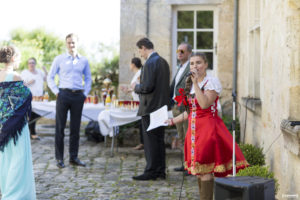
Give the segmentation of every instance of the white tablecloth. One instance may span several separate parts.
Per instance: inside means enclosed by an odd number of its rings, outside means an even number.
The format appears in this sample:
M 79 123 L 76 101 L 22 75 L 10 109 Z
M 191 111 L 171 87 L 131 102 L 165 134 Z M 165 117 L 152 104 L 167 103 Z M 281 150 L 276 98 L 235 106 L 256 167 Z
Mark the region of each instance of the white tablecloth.
M 32 101 L 32 111 L 46 118 L 51 119 L 55 119 L 56 109 L 56 103 L 55 101 L 47 102 L 40 102 Z M 105 108 L 102 103 L 96 104 L 86 103 L 83 108 L 81 121 L 90 121 L 91 119 L 97 122 L 99 113 L 105 109 Z M 69 112 L 68 114 L 68 121 L 69 119 Z
M 101 133 L 105 136 L 108 135 L 111 137 L 114 136 L 113 129 L 113 127 L 124 125 L 138 120 L 142 118 L 138 116 L 137 115 L 137 110 L 131 110 L 120 108 L 110 108 L 112 109 L 105 110 L 100 113 L 98 117 L 98 121 Z

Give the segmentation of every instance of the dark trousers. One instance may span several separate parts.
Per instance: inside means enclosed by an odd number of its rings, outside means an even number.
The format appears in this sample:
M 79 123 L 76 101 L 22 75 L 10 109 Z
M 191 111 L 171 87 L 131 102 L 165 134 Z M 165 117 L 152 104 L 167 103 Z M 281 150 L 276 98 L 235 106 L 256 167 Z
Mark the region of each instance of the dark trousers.
M 55 155 L 57 160 L 63 160 L 64 154 L 64 135 L 65 137 L 64 130 L 66 125 L 67 115 L 70 109 L 70 134 L 69 149 L 70 159 L 74 159 L 78 157 L 79 141 L 79 137 L 81 118 L 83 105 L 85 98 L 84 94 L 81 92 L 76 93 L 66 90 L 61 90 L 61 88 L 57 98 L 56 105 L 56 118 L 55 141 Z
M 36 121 L 32 122 L 34 120 L 40 117 L 41 116 L 34 112 L 31 112 L 31 115 L 29 121 L 30 122 L 29 126 L 30 134 L 32 135 L 36 135 L 35 127 L 36 125 Z
M 138 121 L 139 130 L 140 140 L 140 144 L 144 144 L 143 133 L 143 128 L 141 120 Z
M 164 127 L 159 127 L 150 131 L 146 131 L 150 123 L 150 119 L 149 115 L 145 115 L 147 116 L 142 116 L 143 135 L 144 141 L 144 149 L 146 161 L 146 166 L 144 172 L 144 174 L 155 177 L 160 176 L 165 176 L 165 153 L 164 132 Z

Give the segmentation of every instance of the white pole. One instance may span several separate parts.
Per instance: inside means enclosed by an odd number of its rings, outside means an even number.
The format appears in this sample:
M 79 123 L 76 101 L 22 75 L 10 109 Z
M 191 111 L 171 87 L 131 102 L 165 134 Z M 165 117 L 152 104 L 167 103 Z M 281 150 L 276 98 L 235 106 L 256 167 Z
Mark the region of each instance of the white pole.
M 233 177 L 237 176 L 236 175 L 236 163 L 235 159 L 236 161 L 235 154 L 235 101 L 233 101 L 233 125 L 234 123 L 233 132 L 233 152 L 232 156 L 233 168 Z

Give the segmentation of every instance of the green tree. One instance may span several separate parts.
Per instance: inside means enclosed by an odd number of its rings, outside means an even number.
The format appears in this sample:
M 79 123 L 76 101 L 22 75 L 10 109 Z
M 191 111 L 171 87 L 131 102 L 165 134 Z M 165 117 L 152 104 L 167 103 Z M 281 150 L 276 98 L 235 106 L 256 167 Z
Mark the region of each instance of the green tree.
M 116 88 L 118 87 L 119 65 L 119 55 L 115 55 L 112 59 L 108 59 L 106 58 L 104 59 L 100 62 L 91 63 L 91 71 L 93 79 L 93 83 L 92 92 L 100 93 L 101 89 L 104 87 L 102 83 L 105 78 L 107 78 L 111 79 L 112 83 L 112 87 L 114 87 L 116 92 Z
M 22 53 L 22 61 L 20 67 L 20 71 L 28 66 L 26 62 L 28 58 L 32 57 L 36 57 L 38 64 L 46 66 L 47 69 L 49 69 L 54 58 L 65 50 L 65 43 L 63 39 L 56 35 L 52 33 L 47 32 L 44 28 L 40 28 L 30 31 L 26 31 L 22 29 L 15 29 L 10 33 L 11 37 L 10 43 L 14 44 L 19 48 Z
M 30 31 L 27 31 L 23 29 L 18 28 L 11 31 L 10 36 L 10 40 L 1 42 L 2 45 L 7 45 L 12 44 L 16 46 L 21 50 L 22 58 L 20 66 L 19 71 L 21 71 L 27 67 L 27 62 L 28 58 L 33 57 L 37 58 L 37 63 L 38 67 L 44 65 L 49 70 L 54 59 L 58 55 L 63 53 L 66 50 L 64 38 L 58 36 L 53 33 L 49 32 L 42 28 L 38 28 Z M 92 87 L 92 95 L 95 91 L 100 94 L 100 91 L 102 87 L 102 81 L 107 77 L 112 80 L 112 86 L 116 88 L 118 85 L 118 80 L 119 56 L 116 50 L 113 46 L 109 46 L 99 43 L 97 49 L 96 54 L 87 54 L 80 46 L 78 51 L 83 55 L 87 57 L 89 61 L 92 75 L 93 82 Z M 54 94 L 47 88 L 51 100 L 55 98 Z M 99 54 L 103 56 L 108 56 L 103 58 L 100 61 L 94 58 L 99 58 Z M 114 55 L 110 60 L 109 55 Z

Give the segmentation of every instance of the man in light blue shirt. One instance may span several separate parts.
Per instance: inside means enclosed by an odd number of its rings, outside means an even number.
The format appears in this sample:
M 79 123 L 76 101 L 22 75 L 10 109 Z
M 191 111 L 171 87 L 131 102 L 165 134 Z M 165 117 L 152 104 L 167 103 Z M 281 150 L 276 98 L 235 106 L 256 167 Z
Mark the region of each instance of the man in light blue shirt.
M 86 97 L 90 91 L 92 82 L 90 69 L 88 61 L 86 58 L 78 54 L 77 47 L 78 37 L 74 34 L 71 33 L 66 36 L 66 45 L 68 52 L 57 56 L 54 60 L 47 78 L 48 85 L 52 91 L 57 96 L 56 107 L 56 118 L 55 141 L 55 156 L 57 161 L 57 165 L 60 169 L 65 167 L 63 158 L 64 154 L 64 131 L 66 123 L 68 110 L 70 110 L 70 145 L 69 149 L 70 157 L 70 164 L 81 166 L 86 166 L 83 162 L 78 159 L 79 139 L 79 134 L 83 104 Z M 54 79 L 57 74 L 59 78 L 59 85 L 57 86 Z

